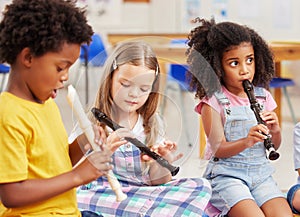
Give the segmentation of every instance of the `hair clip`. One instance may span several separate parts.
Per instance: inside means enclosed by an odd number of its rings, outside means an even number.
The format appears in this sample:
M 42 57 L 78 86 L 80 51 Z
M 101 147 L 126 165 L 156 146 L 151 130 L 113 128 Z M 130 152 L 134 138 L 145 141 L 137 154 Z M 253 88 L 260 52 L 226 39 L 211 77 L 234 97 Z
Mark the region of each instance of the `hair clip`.
M 159 75 L 158 74 L 159 69 L 158 65 L 157 65 L 155 73 L 155 76 Z
M 113 66 L 113 70 L 116 70 L 118 66 L 117 65 L 115 58 L 113 61 L 113 65 L 111 66 Z

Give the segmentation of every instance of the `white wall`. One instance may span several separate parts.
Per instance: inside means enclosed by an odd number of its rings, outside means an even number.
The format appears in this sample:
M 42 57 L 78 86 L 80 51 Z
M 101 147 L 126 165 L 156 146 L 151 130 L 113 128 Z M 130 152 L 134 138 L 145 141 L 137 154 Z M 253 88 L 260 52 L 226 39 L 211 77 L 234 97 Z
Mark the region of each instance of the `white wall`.
M 249 1 L 245 0 L 228 0 L 227 8 L 227 20 L 241 23 L 253 28 L 259 32 L 266 40 L 292 40 L 300 41 L 300 29 L 299 27 L 300 15 L 299 11 L 300 7 L 300 0 L 287 0 L 283 1 L 279 0 L 253 0 Z M 121 8 L 121 24 L 109 26 L 97 22 L 97 17 L 89 16 L 90 21 L 97 32 L 110 32 L 119 33 L 123 32 L 128 33 L 168 33 L 189 32 L 192 26 L 183 24 L 185 0 L 150 0 L 150 3 L 122 3 Z M 199 17 L 210 18 L 215 12 L 215 4 L 216 0 L 200 0 L 200 6 Z M 278 27 L 278 18 L 280 21 L 282 17 L 282 20 L 287 19 L 288 25 L 285 27 Z M 279 4 L 289 5 L 290 2 L 290 11 L 285 10 L 286 7 L 282 7 L 282 11 Z
M 300 15 L 299 11 L 300 7 L 300 0 L 199 0 L 200 4 L 200 8 L 198 12 L 199 17 L 209 18 L 216 13 L 216 2 L 225 2 L 225 6 L 227 11 L 227 20 L 241 23 L 249 26 L 255 29 L 267 40 L 287 40 L 300 41 Z M 110 9 L 119 15 L 117 16 L 112 16 L 109 20 L 103 21 L 98 16 L 93 13 L 88 13 L 88 18 L 95 31 L 105 33 L 149 33 L 188 33 L 193 26 L 189 24 L 184 24 L 185 15 L 184 10 L 186 2 L 196 1 L 194 0 L 152 0 L 148 3 L 124 3 L 123 0 L 111 0 L 112 5 Z M 93 6 L 97 7 L 107 1 L 101 0 L 86 0 L 91 8 L 89 10 L 93 11 Z M 283 20 L 287 19 L 288 25 L 285 27 L 278 27 L 278 23 Z M 0 0 L 0 9 L 2 9 L 4 4 L 8 3 L 12 0 Z M 117 1 L 120 6 L 115 7 Z M 120 21 L 116 25 L 116 18 Z

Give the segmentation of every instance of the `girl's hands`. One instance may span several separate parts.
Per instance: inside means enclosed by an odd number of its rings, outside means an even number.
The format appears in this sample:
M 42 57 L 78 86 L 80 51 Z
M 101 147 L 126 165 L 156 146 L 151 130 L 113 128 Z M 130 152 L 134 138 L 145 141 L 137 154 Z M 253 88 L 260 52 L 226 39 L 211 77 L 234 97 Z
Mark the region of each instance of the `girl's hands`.
M 266 139 L 268 134 L 269 134 L 269 130 L 267 126 L 263 124 L 259 124 L 255 126 L 254 126 L 249 130 L 248 135 L 246 138 L 246 142 L 245 143 L 247 148 L 250 147 L 252 147 L 255 143 L 260 142 L 261 142 Z
M 270 131 L 270 133 L 277 133 L 281 130 L 279 125 L 278 118 L 275 112 L 271 111 L 263 111 L 265 112 L 261 112 L 260 115 L 262 119 L 263 120 Z
M 153 185 L 157 185 L 169 182 L 172 178 L 172 176 L 169 170 L 163 167 L 157 163 L 157 162 L 147 155 L 142 155 L 142 160 L 150 162 L 150 167 L 149 174 L 152 186 Z M 171 163 L 181 158 L 184 155 L 181 153 L 176 155 L 175 152 L 177 149 L 177 144 L 174 142 L 169 141 L 165 141 L 164 144 L 159 144 L 153 147 L 152 146 L 152 151 L 156 152 L 156 153 L 164 158 L 170 163 Z
M 177 151 L 177 143 L 167 140 L 163 142 L 165 143 L 164 144 L 160 144 L 153 147 L 152 148 L 151 150 L 155 152 L 164 158 L 170 163 L 174 162 L 181 158 L 183 155 L 184 154 L 180 153 L 176 155 L 175 156 L 175 152 Z M 152 158 L 147 155 L 142 155 L 142 158 L 144 161 L 148 161 L 153 160 Z
M 109 147 L 110 150 L 114 152 L 116 149 L 122 145 L 126 144 L 127 142 L 125 138 L 128 137 L 134 138 L 135 137 L 128 129 L 124 128 L 120 128 L 110 134 L 107 139 L 107 142 L 106 142 Z
M 133 136 L 129 131 L 124 128 L 121 128 L 113 132 L 112 132 L 107 138 L 106 133 L 102 127 L 98 125 L 93 125 L 94 134 L 95 136 L 94 141 L 96 145 L 100 147 L 100 151 L 101 150 L 105 147 L 103 146 L 107 146 L 110 151 L 113 152 L 120 146 L 127 143 L 127 141 L 123 138 L 126 137 L 133 137 Z M 85 151 L 87 151 L 93 149 L 91 145 L 90 144 L 86 144 L 84 147 Z
M 269 135 L 269 136 L 280 133 L 280 128 L 278 120 L 278 118 L 275 112 L 271 111 L 263 111 L 265 112 L 261 112 L 260 115 L 265 124 L 259 124 L 251 128 L 246 139 L 249 141 L 247 142 L 246 143 L 247 147 L 251 147 L 257 142 L 262 141 L 268 137 L 265 135 Z

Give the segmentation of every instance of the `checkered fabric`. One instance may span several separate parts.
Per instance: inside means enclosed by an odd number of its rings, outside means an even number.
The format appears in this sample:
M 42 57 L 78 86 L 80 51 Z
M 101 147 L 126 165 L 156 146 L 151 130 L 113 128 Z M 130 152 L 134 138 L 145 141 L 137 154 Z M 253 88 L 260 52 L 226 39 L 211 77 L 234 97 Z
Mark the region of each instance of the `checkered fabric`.
M 101 179 L 102 183 L 99 180 L 84 186 L 78 189 L 78 205 L 81 210 L 90 210 L 101 214 L 105 217 L 116 216 L 124 217 L 147 216 L 173 217 L 196 216 L 204 216 L 204 210 L 211 196 L 211 189 L 207 180 L 199 178 L 185 178 L 171 181 L 169 183 L 157 186 L 136 186 L 132 185 L 127 182 L 120 182 L 123 187 L 123 192 L 127 194 L 127 199 L 121 202 L 116 202 L 116 197 L 106 180 Z

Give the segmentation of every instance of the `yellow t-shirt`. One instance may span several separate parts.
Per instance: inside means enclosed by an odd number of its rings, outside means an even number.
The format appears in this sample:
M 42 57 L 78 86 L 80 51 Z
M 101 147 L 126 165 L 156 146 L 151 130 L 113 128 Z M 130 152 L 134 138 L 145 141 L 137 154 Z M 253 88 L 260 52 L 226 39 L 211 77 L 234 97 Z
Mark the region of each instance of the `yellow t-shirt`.
M 71 170 L 72 166 L 69 156 L 67 133 L 65 129 L 57 106 L 53 99 L 47 100 L 44 104 L 40 104 L 21 99 L 7 92 L 3 92 L 0 96 L 0 130 L 1 134 L 0 139 L 0 183 L 7 183 L 30 179 L 40 179 L 53 177 Z M 18 208 L 11 208 L 7 209 L 0 201 L 0 216 L 41 216 L 45 217 L 50 216 L 81 216 L 77 207 L 76 194 L 75 189 L 69 191 L 45 201 L 41 201 L 31 205 Z

